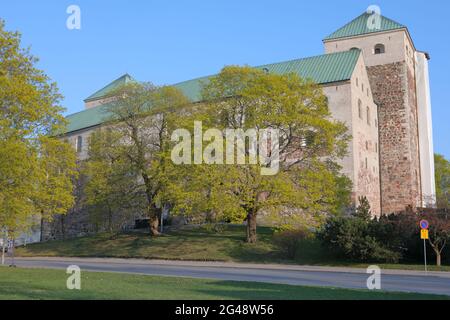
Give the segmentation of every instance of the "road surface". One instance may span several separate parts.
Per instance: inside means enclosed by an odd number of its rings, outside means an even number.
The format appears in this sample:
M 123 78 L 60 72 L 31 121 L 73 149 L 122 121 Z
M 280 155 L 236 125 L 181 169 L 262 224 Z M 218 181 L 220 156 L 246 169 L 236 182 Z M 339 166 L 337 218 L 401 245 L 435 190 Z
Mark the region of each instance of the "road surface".
M 367 280 L 370 275 L 363 269 L 320 267 L 245 264 L 227 263 L 164 261 L 132 259 L 69 258 L 16 258 L 16 266 L 23 267 L 61 269 L 65 269 L 70 265 L 78 265 L 82 271 L 109 272 L 150 275 L 185 277 L 226 280 L 259 282 L 308 286 L 330 287 L 356 289 L 367 289 Z M 407 271 L 382 270 L 381 282 L 382 290 L 387 291 L 410 292 L 445 295 L 450 295 L 450 273 L 429 272 Z

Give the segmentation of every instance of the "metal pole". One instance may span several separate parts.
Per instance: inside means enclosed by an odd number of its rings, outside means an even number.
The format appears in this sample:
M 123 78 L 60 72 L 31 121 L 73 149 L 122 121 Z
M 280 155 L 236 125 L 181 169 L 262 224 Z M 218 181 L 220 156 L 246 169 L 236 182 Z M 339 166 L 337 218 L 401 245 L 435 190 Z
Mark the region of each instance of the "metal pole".
M 427 258 L 426 245 L 426 241 L 424 238 L 423 242 L 424 240 L 424 255 L 425 269 L 426 274 L 428 270 L 427 269 Z

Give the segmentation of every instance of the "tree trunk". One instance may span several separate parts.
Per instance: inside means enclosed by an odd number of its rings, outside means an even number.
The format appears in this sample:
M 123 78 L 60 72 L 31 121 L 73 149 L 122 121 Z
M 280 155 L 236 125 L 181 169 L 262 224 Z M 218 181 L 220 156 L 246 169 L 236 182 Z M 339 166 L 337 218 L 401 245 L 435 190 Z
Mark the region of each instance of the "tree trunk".
M 436 264 L 439 268 L 441 265 L 441 255 L 440 253 L 436 253 Z
M 252 213 L 249 213 L 247 216 L 247 242 L 253 244 L 257 242 L 257 233 L 256 226 L 257 228 L 256 218 L 256 214 Z
M 149 220 L 150 234 L 152 237 L 161 235 L 158 228 L 159 224 L 159 209 L 153 206 L 150 209 Z

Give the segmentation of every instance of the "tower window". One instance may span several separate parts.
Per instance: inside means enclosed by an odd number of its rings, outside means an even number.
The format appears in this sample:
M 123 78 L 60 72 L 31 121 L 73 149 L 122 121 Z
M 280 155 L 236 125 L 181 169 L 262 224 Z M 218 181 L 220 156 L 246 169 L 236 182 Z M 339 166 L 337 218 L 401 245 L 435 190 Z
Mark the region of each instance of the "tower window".
M 371 124 L 370 121 L 370 108 L 368 107 L 366 108 L 367 118 L 367 124 L 370 125 Z
M 82 151 L 83 144 L 83 140 L 82 136 L 78 136 L 76 140 L 76 152 L 79 153 Z
M 377 44 L 374 49 L 374 54 L 384 54 L 385 52 L 385 46 L 382 44 Z

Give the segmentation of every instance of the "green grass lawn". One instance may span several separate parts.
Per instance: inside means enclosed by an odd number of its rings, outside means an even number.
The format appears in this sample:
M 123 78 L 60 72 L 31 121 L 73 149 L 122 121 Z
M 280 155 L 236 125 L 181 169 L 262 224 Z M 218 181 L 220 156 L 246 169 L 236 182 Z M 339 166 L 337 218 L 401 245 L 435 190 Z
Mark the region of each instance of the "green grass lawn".
M 243 226 L 227 225 L 222 233 L 217 233 L 202 227 L 186 227 L 180 230 L 170 232 L 164 236 L 152 239 L 146 232 L 135 232 L 113 236 L 109 234 L 101 234 L 94 236 L 75 239 L 34 244 L 16 250 L 17 255 L 25 257 L 35 256 L 78 257 L 101 257 L 134 258 L 203 261 L 227 261 L 251 263 L 273 263 L 330 266 L 344 266 L 366 268 L 369 264 L 342 262 L 324 249 L 318 242 L 313 240 L 304 242 L 295 260 L 288 260 L 274 245 L 272 240 L 273 232 L 272 228 L 259 227 L 258 232 L 258 244 L 251 245 L 244 242 L 245 230 Z M 389 264 L 376 264 L 383 268 L 394 269 L 423 270 L 423 265 Z M 430 265 L 430 270 L 439 271 L 450 271 L 450 265 L 439 268 Z
M 188 300 L 208 299 L 227 300 L 321 300 L 423 300 L 450 299 L 450 297 L 418 294 L 375 292 L 359 290 L 332 289 L 258 283 L 182 278 L 105 273 L 83 272 L 81 280 L 81 290 L 66 290 L 66 281 L 68 276 L 64 270 L 36 269 L 14 269 L 6 267 L 0 267 L 0 300 L 29 299 L 51 300 L 70 299 L 118 299 L 122 300 L 127 299 L 160 299 L 169 300 L 173 299 Z

